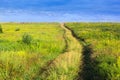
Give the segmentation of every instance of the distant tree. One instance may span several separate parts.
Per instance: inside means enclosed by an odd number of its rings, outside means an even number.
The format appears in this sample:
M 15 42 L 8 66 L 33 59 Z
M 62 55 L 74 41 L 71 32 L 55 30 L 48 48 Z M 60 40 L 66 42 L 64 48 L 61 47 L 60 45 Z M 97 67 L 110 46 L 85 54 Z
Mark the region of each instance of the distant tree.
M 2 26 L 0 24 L 0 33 L 3 33 Z

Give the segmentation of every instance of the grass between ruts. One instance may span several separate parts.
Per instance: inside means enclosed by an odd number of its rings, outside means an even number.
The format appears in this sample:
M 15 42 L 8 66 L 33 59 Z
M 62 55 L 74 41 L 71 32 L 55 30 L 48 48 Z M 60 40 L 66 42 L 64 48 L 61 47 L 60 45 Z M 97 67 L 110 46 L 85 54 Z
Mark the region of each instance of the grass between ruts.
M 65 35 L 64 33 L 66 39 L 67 45 L 66 51 L 62 54 L 59 55 L 53 62 L 49 67 L 49 69 L 42 74 L 43 78 L 43 79 L 48 80 L 71 80 L 75 79 L 78 74 L 79 68 L 80 63 L 81 65 L 81 58 L 82 60 L 81 55 L 82 48 L 81 46 L 74 36 L 72 35 L 71 31 L 64 26 L 64 24 L 61 24 L 61 29 L 62 27 L 65 31 Z

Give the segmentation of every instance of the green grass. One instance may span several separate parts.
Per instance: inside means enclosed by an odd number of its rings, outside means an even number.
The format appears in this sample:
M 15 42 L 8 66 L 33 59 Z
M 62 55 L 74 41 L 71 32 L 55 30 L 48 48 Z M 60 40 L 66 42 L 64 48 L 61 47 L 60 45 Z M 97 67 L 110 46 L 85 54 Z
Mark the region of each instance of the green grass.
M 98 80 L 119 80 L 120 78 L 120 63 L 118 62 L 120 57 L 120 27 L 120 23 L 67 23 L 66 26 L 68 26 L 75 34 L 80 40 L 81 43 L 85 43 L 82 45 L 85 47 L 87 47 L 85 46 L 90 45 L 92 49 L 92 51 L 90 55 L 86 55 L 91 51 L 85 52 L 87 53 L 83 55 L 84 57 L 84 59 L 92 59 L 92 61 L 85 61 L 87 68 L 91 68 L 89 67 L 88 66 L 88 62 L 90 67 L 91 66 L 92 71 L 91 76 L 88 76 L 89 74 L 89 70 L 87 71 L 88 73 L 85 73 L 86 76 L 85 79 Z M 87 45 L 83 45 L 85 44 L 87 44 Z M 88 49 L 90 49 L 89 46 Z
M 31 80 L 35 78 L 37 76 L 41 76 L 38 74 L 41 68 L 44 65 L 50 60 L 54 59 L 56 57 L 61 53 L 62 53 L 65 47 L 65 42 L 63 36 L 64 32 L 65 31 L 58 26 L 61 26 L 57 23 L 2 23 L 1 25 L 4 33 L 0 34 L 0 80 L 6 80 L 4 79 L 11 80 Z M 26 34 L 30 35 L 30 37 L 28 36 L 26 40 L 29 42 L 30 42 L 30 44 L 26 44 L 23 40 L 24 34 Z M 16 27 L 20 29 L 19 30 L 17 29 L 16 28 Z M 29 39 L 32 37 L 32 40 Z M 40 78 L 41 77 L 37 78 L 40 79 Z
M 82 80 L 120 80 L 120 27 L 120 23 L 66 23 L 65 25 L 73 31 L 73 37 L 71 31 L 63 26 L 57 23 L 1 23 L 0 28 L 0 80 L 71 80 L 75 79 Z M 77 41 L 75 37 L 79 38 L 78 39 Z

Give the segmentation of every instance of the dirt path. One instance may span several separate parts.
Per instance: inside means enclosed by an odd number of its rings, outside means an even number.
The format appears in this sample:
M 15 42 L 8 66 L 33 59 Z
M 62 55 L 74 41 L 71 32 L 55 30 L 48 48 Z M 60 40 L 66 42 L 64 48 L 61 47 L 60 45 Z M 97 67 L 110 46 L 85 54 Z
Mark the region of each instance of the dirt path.
M 64 53 L 60 54 L 57 58 L 53 60 L 46 70 L 46 72 L 45 70 L 42 74 L 43 79 L 46 80 L 44 79 L 51 80 L 73 80 L 78 74 L 77 70 L 78 72 L 79 70 L 79 66 L 81 62 L 80 62 L 82 58 L 81 59 L 82 48 L 79 42 L 73 35 L 71 31 L 67 28 L 65 27 L 64 23 L 61 23 L 61 29 L 62 27 L 65 31 L 64 37 L 65 37 L 67 47 Z
M 82 53 L 82 58 L 79 60 L 83 62 L 78 65 L 80 65 L 79 68 L 78 76 L 74 79 L 76 80 L 101 80 L 100 75 L 99 77 L 96 73 L 95 66 L 96 66 L 95 62 L 96 62 L 92 57 L 93 52 L 94 54 L 93 49 L 90 43 L 87 43 L 85 39 L 80 37 L 77 37 L 79 36 L 75 34 L 73 30 L 68 27 L 67 27 L 72 33 L 74 37 L 75 37 L 80 40 L 78 41 L 80 42 L 82 46 L 82 50 L 81 55 Z
M 70 52 L 74 51 L 74 53 L 80 52 L 81 50 L 81 46 L 78 40 L 74 37 L 72 33 L 69 29 L 65 27 L 64 23 L 61 23 L 61 27 L 65 30 L 65 35 L 67 42 L 68 46 L 67 51 Z

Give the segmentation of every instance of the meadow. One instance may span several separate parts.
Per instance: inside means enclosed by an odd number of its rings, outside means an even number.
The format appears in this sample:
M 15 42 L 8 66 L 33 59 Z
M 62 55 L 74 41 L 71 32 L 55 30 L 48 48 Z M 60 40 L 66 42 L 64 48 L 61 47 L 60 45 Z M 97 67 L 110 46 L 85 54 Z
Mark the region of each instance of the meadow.
M 40 70 L 41 72 L 41 67 L 42 67 L 49 61 L 53 59 L 63 52 L 65 47 L 65 41 L 63 36 L 64 32 L 64 31 L 60 26 L 58 23 L 1 23 L 2 30 L 0 34 L 0 80 L 29 80 L 40 79 L 39 76 Z
M 84 80 L 120 80 L 120 23 L 66 23 L 66 27 L 67 27 L 73 32 L 74 36 L 76 36 L 81 44 L 82 44 L 83 48 L 83 55 L 82 53 L 83 59 L 82 58 L 83 63 L 82 70 L 83 71 L 79 72 L 79 80 L 81 80 L 81 77 Z
M 12 23 L 0 23 L 0 80 L 120 80 L 120 27 L 120 23 L 76 23 L 78 22 L 70 23 L 60 23 L 62 24 L 56 23 L 14 23 L 10 22 Z

